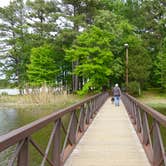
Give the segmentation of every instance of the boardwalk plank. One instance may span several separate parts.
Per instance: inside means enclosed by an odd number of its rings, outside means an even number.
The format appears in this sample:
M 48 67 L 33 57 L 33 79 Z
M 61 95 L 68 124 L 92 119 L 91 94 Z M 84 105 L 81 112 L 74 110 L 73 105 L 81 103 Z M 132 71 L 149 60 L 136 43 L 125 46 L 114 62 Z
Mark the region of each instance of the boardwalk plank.
M 148 166 L 150 165 L 143 149 L 131 124 L 123 104 L 121 102 L 120 107 L 115 107 L 111 102 L 110 97 L 105 103 L 87 131 L 78 144 L 75 149 L 66 162 L 65 166 Z

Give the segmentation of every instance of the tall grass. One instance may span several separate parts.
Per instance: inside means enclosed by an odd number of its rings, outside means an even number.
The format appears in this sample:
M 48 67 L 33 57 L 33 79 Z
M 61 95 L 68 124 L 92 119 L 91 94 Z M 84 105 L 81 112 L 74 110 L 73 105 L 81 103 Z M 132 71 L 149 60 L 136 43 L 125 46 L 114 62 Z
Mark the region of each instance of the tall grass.
M 1 95 L 0 98 L 0 106 L 15 108 L 17 109 L 17 115 L 15 118 L 14 122 L 8 124 L 12 124 L 12 130 L 14 125 L 18 127 L 22 126 L 35 120 L 45 116 L 53 112 L 70 105 L 82 99 L 78 96 L 74 95 L 61 94 L 57 94 L 50 92 L 44 92 L 43 90 L 43 92 L 24 95 L 8 96 L 10 95 Z M 54 123 L 51 123 L 37 132 L 32 135 L 33 140 L 43 149 L 46 149 L 47 144 L 52 130 L 53 124 Z M 40 165 L 41 162 L 43 157 L 30 145 L 30 156 L 31 160 L 30 165 L 35 166 Z M 0 155 L 0 165 L 5 166 L 6 166 L 8 162 L 8 158 L 11 158 L 11 154 L 12 154 L 14 150 L 14 146 L 12 149 L 10 148 Z M 67 127 L 69 122 L 68 117 L 64 116 L 62 119 L 63 123 L 67 129 Z M 63 132 L 62 135 L 62 143 L 64 140 L 65 135 Z M 9 127 L 8 129 L 5 130 L 9 130 Z
M 52 91 L 42 91 L 40 92 L 35 92 L 28 94 L 11 96 L 9 95 L 1 95 L 0 98 L 0 103 L 1 107 L 4 106 L 12 107 L 17 108 L 24 108 L 29 107 L 44 106 L 42 107 L 51 106 L 57 107 L 59 108 L 64 107 L 73 103 L 80 101 L 82 97 L 76 95 L 60 94 L 53 93 Z

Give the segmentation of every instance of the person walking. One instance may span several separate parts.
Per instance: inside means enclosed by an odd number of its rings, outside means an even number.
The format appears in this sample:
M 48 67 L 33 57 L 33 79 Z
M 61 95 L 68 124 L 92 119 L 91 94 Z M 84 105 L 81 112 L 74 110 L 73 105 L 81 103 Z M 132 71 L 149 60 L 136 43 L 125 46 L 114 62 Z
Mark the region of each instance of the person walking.
M 119 84 L 115 84 L 115 87 L 113 89 L 113 93 L 115 106 L 119 106 L 120 104 L 119 103 L 121 94 L 121 90 L 119 86 L 117 85 Z

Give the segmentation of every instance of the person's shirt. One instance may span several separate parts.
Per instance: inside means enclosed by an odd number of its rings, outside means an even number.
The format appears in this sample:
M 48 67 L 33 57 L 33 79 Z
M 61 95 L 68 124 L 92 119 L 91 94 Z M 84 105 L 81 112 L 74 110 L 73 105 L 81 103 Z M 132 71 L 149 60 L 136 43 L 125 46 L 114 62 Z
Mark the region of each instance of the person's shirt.
M 121 91 L 119 87 L 114 87 L 113 90 L 113 95 L 116 96 L 121 96 Z

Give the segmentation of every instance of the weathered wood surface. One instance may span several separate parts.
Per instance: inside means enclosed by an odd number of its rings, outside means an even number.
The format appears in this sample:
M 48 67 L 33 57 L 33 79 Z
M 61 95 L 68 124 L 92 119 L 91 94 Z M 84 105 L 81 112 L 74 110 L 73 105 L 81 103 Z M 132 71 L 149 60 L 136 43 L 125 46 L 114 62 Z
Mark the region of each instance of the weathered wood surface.
M 122 102 L 119 107 L 115 107 L 111 102 L 111 99 L 109 98 L 102 107 L 100 111 L 85 134 L 82 138 L 77 146 L 66 162 L 65 166 L 148 166 L 150 165 L 142 146 L 139 141 L 132 125 L 131 124 L 126 111 Z

